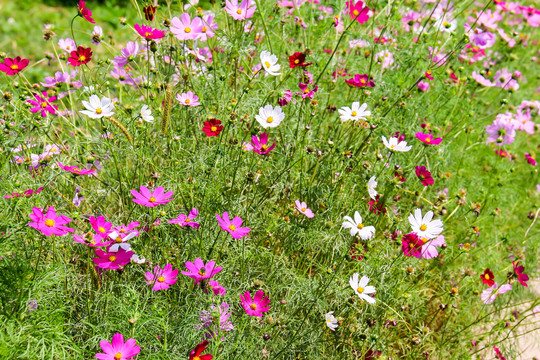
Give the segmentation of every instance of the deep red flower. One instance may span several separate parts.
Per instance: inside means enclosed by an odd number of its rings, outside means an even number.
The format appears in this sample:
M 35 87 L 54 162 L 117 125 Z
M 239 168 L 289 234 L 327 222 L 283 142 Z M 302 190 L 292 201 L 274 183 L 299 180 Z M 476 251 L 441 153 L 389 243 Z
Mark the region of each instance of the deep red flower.
M 374 81 L 369 79 L 367 74 L 359 75 L 361 74 L 356 74 L 353 78 L 349 79 L 346 79 L 345 82 L 349 85 L 353 87 L 366 87 L 364 86 L 374 87 L 375 85 Z
M 69 59 L 68 57 L 68 61 L 72 66 L 77 67 L 87 63 L 91 61 L 92 53 L 92 52 L 91 48 L 85 48 L 81 46 L 79 46 L 76 51 L 71 51 Z
M 364 243 L 360 244 L 358 240 L 356 240 L 352 245 L 349 251 L 349 254 L 353 260 L 355 260 L 360 261 L 364 259 L 364 253 L 368 251 L 368 245 Z
M 495 283 L 494 278 L 494 274 L 488 269 L 490 268 L 486 268 L 484 272 L 480 277 L 482 280 L 483 284 L 487 284 L 490 287 L 494 285 Z
M 23 59 L 22 60 L 20 56 L 15 57 L 17 58 L 6 58 L 3 63 L 0 63 L 0 71 L 5 72 L 7 75 L 11 76 L 16 74 L 23 70 L 29 63 L 29 59 Z
M 189 358 L 189 360 L 209 360 L 213 359 L 213 355 L 207 354 L 201 355 L 201 353 L 207 349 L 208 345 L 208 341 L 206 340 L 201 343 L 197 344 L 194 350 L 191 351 Z
M 434 181 L 430 172 L 423 166 L 416 166 L 416 174 L 424 186 L 434 185 Z
M 380 194 L 377 194 L 375 198 L 376 199 L 370 199 L 370 202 L 369 200 L 368 204 L 370 208 L 369 210 L 373 212 L 376 216 L 377 215 L 380 213 L 386 213 L 387 210 L 386 209 L 384 206 L 384 204 L 380 202 Z
M 148 40 L 155 39 L 159 39 L 164 37 L 165 36 L 165 32 L 148 26 L 136 24 L 135 23 L 134 27 L 137 32 L 143 37 Z
M 220 120 L 214 118 L 212 119 L 204 122 L 204 126 L 203 126 L 202 130 L 207 136 L 211 137 L 215 137 L 219 135 L 219 134 L 223 129 L 223 127 Z
M 78 11 L 79 15 L 88 21 L 93 24 L 95 24 L 95 20 L 92 17 L 92 13 L 88 8 L 87 10 L 85 2 L 84 0 L 80 0 L 78 6 Z
M 397 177 L 399 181 L 402 182 L 406 182 L 406 178 L 401 174 L 397 172 L 395 172 L 394 176 L 396 179 Z
M 312 62 L 309 63 L 305 63 L 306 55 L 303 53 L 299 52 L 295 52 L 294 54 L 289 57 L 289 60 L 290 68 L 300 67 L 304 67 L 308 66 L 312 64 Z
M 524 266 L 519 266 L 519 261 L 517 262 L 512 262 L 514 270 L 515 275 L 517 276 L 518 280 L 523 286 L 527 287 L 529 286 L 525 283 L 529 280 L 529 276 L 523 273 L 524 269 Z
M 156 13 L 156 7 L 152 5 L 148 5 L 148 6 L 143 7 L 143 12 L 146 20 L 149 21 L 153 21 L 155 13 Z
M 414 256 L 420 259 L 421 255 L 422 247 L 425 243 L 416 235 L 418 234 L 414 233 L 409 233 L 403 236 L 402 241 L 402 251 L 405 256 L 409 257 Z
M 346 4 L 351 20 L 355 20 L 361 24 L 365 23 L 369 18 L 368 13 L 370 9 L 366 6 L 365 8 L 362 1 L 357 1 L 356 3 L 353 1 L 347 1 Z

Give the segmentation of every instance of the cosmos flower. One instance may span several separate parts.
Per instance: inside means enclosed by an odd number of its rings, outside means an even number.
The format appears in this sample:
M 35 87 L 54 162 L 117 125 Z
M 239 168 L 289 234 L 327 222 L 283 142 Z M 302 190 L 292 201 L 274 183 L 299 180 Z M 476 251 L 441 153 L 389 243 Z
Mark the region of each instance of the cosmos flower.
M 213 118 L 211 120 L 205 121 L 202 130 L 208 137 L 217 137 L 223 129 L 224 128 L 221 124 L 221 121 L 217 119 Z
M 361 24 L 365 23 L 369 18 L 369 13 L 370 9 L 366 6 L 364 8 L 364 4 L 361 0 L 356 2 L 351 0 L 346 2 L 346 7 L 347 5 L 349 15 L 351 20 L 354 20 Z
M 278 62 L 278 58 L 274 55 L 272 54 L 268 51 L 262 51 L 260 55 L 260 59 L 263 67 L 266 72 L 271 75 L 276 76 L 281 75 L 281 66 Z
M 438 252 L 437 247 L 442 247 L 445 243 L 445 239 L 443 235 L 440 235 L 434 239 L 420 238 L 423 243 L 420 256 L 415 256 L 418 258 L 430 259 L 434 258 L 438 256 Z
M 25 100 L 32 105 L 35 105 L 29 110 L 33 113 L 41 112 L 41 116 L 46 118 L 47 113 L 56 114 L 56 110 L 59 108 L 55 105 L 51 103 L 57 99 L 57 96 L 47 97 L 47 92 L 43 91 L 41 96 L 37 94 L 34 94 L 34 99 Z
M 256 4 L 251 0 L 243 0 L 239 6 L 238 0 L 225 0 L 225 11 L 235 20 L 245 20 L 253 17 L 254 13 L 256 9 Z
M 428 145 L 439 145 L 442 141 L 444 139 L 440 138 L 434 138 L 434 136 L 430 134 L 426 134 L 421 132 L 417 132 L 415 135 L 415 137 L 424 143 Z
M 226 293 L 226 289 L 222 286 L 220 285 L 218 281 L 214 280 L 209 280 L 211 281 L 208 281 L 207 287 L 210 288 L 215 295 L 224 296 Z
M 98 95 L 94 94 L 90 96 L 89 101 L 81 100 L 86 110 L 81 110 L 79 112 L 93 119 L 99 119 L 103 117 L 109 117 L 114 115 L 114 105 L 112 101 L 108 98 L 104 96 L 100 99 Z
M 359 102 L 353 102 L 352 107 L 350 108 L 346 106 L 338 110 L 340 117 L 341 121 L 345 121 L 352 120 L 354 121 L 359 120 L 366 120 L 366 116 L 371 116 L 371 111 L 367 111 L 368 105 L 364 102 L 361 106 Z
M 33 207 L 33 213 L 29 215 L 32 222 L 28 223 L 28 226 L 34 228 L 42 233 L 43 235 L 48 236 L 54 235 L 61 236 L 65 235 L 69 232 L 74 232 L 74 229 L 64 226 L 73 220 L 63 215 L 57 215 L 55 210 L 53 206 L 50 206 L 46 213 L 43 213 L 42 208 Z
M 98 171 L 94 169 L 80 169 L 79 167 L 75 166 L 65 166 L 61 163 L 57 161 L 58 166 L 62 169 L 66 171 L 70 172 L 76 175 L 90 175 L 94 174 Z
M 537 162 L 534 156 L 528 153 L 524 153 L 524 155 L 526 159 L 527 163 L 533 166 L 536 166 L 537 164 Z
M 289 62 L 290 68 L 301 67 L 306 67 L 312 64 L 312 62 L 308 63 L 305 63 L 306 57 L 307 56 L 303 53 L 299 52 L 295 52 L 294 54 L 289 57 Z
M 147 122 L 151 123 L 154 121 L 154 117 L 153 117 L 150 109 L 148 105 L 143 105 L 140 111 L 140 113 L 141 119 Z
M 488 268 L 486 268 L 484 272 L 480 277 L 481 278 L 483 283 L 486 284 L 491 287 L 492 286 L 495 284 L 493 272 Z
M 112 232 L 108 234 L 108 236 L 112 241 L 113 243 L 109 246 L 107 250 L 110 252 L 118 252 L 120 248 L 126 251 L 130 251 L 131 249 L 131 245 L 126 242 L 137 236 L 136 233 L 129 233 L 122 237 L 116 232 Z
M 263 133 L 258 138 L 255 134 L 252 138 L 252 151 L 261 155 L 265 155 L 267 154 L 275 148 L 275 139 L 272 146 L 268 146 L 268 135 L 267 133 Z
M 349 86 L 354 87 L 366 87 L 364 86 L 374 87 L 375 85 L 374 81 L 373 80 L 369 80 L 369 78 L 367 74 L 356 74 L 353 78 L 344 80 Z
M 484 290 L 481 294 L 481 299 L 484 304 L 489 304 L 493 303 L 498 296 L 511 290 L 512 288 L 511 284 L 506 284 L 502 285 L 499 287 L 496 281 L 490 288 Z
M 272 105 L 267 105 L 259 109 L 259 114 L 255 116 L 256 119 L 263 128 L 268 128 L 277 127 L 283 120 L 285 116 L 284 112 L 282 110 L 280 106 L 272 107 Z
M 204 15 L 202 21 L 203 25 L 199 38 L 200 41 L 207 41 L 209 37 L 210 38 L 214 37 L 215 35 L 214 31 L 218 29 L 218 25 L 214 20 L 214 15 L 208 14 L 209 15 Z
M 398 137 L 391 137 L 388 141 L 385 136 L 382 136 L 382 140 L 384 145 L 391 151 L 404 152 L 408 152 L 413 147 L 411 146 L 407 146 L 407 142 L 403 140 L 401 142 Z
M 132 201 L 140 205 L 148 207 L 154 207 L 158 205 L 165 204 L 175 199 L 169 199 L 175 192 L 171 191 L 164 193 L 164 188 L 160 186 L 151 193 L 148 188 L 144 186 L 140 186 L 140 193 L 135 190 L 131 190 L 132 195 L 135 197 Z
M 298 200 L 295 201 L 296 209 L 307 217 L 309 218 L 313 218 L 314 216 L 314 214 L 312 210 L 308 208 L 307 209 L 307 205 L 305 202 L 301 202 Z
M 77 234 L 73 234 L 73 240 L 76 242 L 92 247 L 101 247 L 108 246 L 111 242 L 111 240 L 107 240 L 107 239 L 101 236 L 95 234 L 91 232 L 88 232 L 81 236 Z
M 172 264 L 166 264 L 163 269 L 158 266 L 154 267 L 153 273 L 147 271 L 145 274 L 146 283 L 153 286 L 152 290 L 156 291 L 168 289 L 172 285 L 174 285 L 177 281 L 176 277 L 179 271 L 178 269 L 173 270 Z
M 425 186 L 433 185 L 434 183 L 433 177 L 432 177 L 431 173 L 427 170 L 425 166 L 416 166 L 415 169 L 416 174 L 419 179 L 420 179 L 421 183 Z
M 247 291 L 242 295 L 240 296 L 242 305 L 245 311 L 249 316 L 262 317 L 264 312 L 270 311 L 270 306 L 268 306 L 270 302 L 269 298 L 264 296 L 263 290 L 258 290 L 252 300 L 251 293 Z
M 360 298 L 360 299 L 365 301 L 371 304 L 375 304 L 376 302 L 375 298 L 369 295 L 373 294 L 377 291 L 374 286 L 368 285 L 370 278 L 364 275 L 359 281 L 359 274 L 355 272 L 349 281 L 350 285 L 354 291 Z
M 334 312 L 332 311 L 325 314 L 326 322 L 327 327 L 332 331 L 336 331 L 335 330 L 339 325 L 338 326 L 338 321 L 333 315 Z
M 189 90 L 187 93 L 177 94 L 176 99 L 182 104 L 186 106 L 191 106 L 195 107 L 200 105 L 199 98 L 199 97 Z
M 313 99 L 314 95 L 318 90 L 318 86 L 316 86 L 312 89 L 310 90 L 307 84 L 301 83 L 300 82 L 299 87 L 302 92 L 300 93 L 296 93 L 294 94 L 299 95 L 304 99 L 308 97 L 311 99 Z
M 343 228 L 350 229 L 351 236 L 359 235 L 361 239 L 366 240 L 371 239 L 374 235 L 376 230 L 374 226 L 365 226 L 363 223 L 362 218 L 359 212 L 355 210 L 354 219 L 349 216 L 345 216 L 342 225 Z
M 198 215 L 199 213 L 197 209 L 193 208 L 187 216 L 185 214 L 181 214 L 176 218 L 169 221 L 170 224 L 177 224 L 181 226 L 181 227 L 188 226 L 193 228 L 197 228 L 201 225 L 198 223 L 193 221 Z
M 165 32 L 157 29 L 155 29 L 149 26 L 144 25 L 134 24 L 134 29 L 144 38 L 148 40 L 159 39 L 164 37 L 165 36 Z
M 229 217 L 228 211 L 223 213 L 223 218 L 218 214 L 215 215 L 221 228 L 226 231 L 229 232 L 234 239 L 240 239 L 244 237 L 249 236 L 250 228 L 245 227 L 241 227 L 243 221 L 240 217 L 236 217 L 231 221 Z
M 84 0 L 79 0 L 78 7 L 78 12 L 79 16 L 83 17 L 84 19 L 93 24 L 95 24 L 95 20 L 92 17 L 92 12 L 87 8 Z
M 209 360 L 213 359 L 213 355 L 207 354 L 202 355 L 202 352 L 206 351 L 208 346 L 208 342 L 209 341 L 205 340 L 204 341 L 196 345 L 194 349 L 190 352 L 189 359 L 187 360 Z
M 4 63 L 0 63 L 0 70 L 10 76 L 12 76 L 18 73 L 28 66 L 30 60 L 26 59 L 21 59 L 20 55 L 15 58 L 5 58 L 3 62 Z
M 376 189 L 376 188 L 378 184 L 375 176 L 372 176 L 369 180 L 367 184 L 367 187 L 368 193 L 371 198 L 372 199 L 376 199 L 378 193 Z
M 198 39 L 201 35 L 203 28 L 203 24 L 201 18 L 195 17 L 192 22 L 189 13 L 181 13 L 180 19 L 177 17 L 172 17 L 171 22 L 170 29 L 177 39 L 182 41 L 189 40 L 194 40 Z
M 100 249 L 96 249 L 95 253 L 97 257 L 92 259 L 95 264 L 100 268 L 113 270 L 118 269 L 122 266 L 127 264 L 130 262 L 131 258 L 134 253 L 132 251 L 128 251 L 121 249 L 117 252 L 106 252 Z
M 136 356 L 141 350 L 139 346 L 136 346 L 136 339 L 128 339 L 124 344 L 124 339 L 123 335 L 119 333 L 115 333 L 110 344 L 107 340 L 103 340 L 99 343 L 101 348 L 104 353 L 99 353 L 95 355 L 95 358 L 99 360 L 129 360 Z
M 428 211 L 425 216 L 422 216 L 422 212 L 421 209 L 416 209 L 414 213 L 409 215 L 408 219 L 412 228 L 413 232 L 417 234 L 421 238 L 433 239 L 439 235 L 443 230 L 443 224 L 441 220 L 433 220 L 433 211 Z
M 529 280 L 529 276 L 523 273 L 524 269 L 524 267 L 523 265 L 519 266 L 519 261 L 517 262 L 512 262 L 514 272 L 517 277 L 518 281 L 525 287 L 529 287 L 528 286 L 526 282 Z
M 513 143 L 516 135 L 516 131 L 512 123 L 504 120 L 500 118 L 496 118 L 492 124 L 486 127 L 486 133 L 489 135 L 487 139 L 487 143 L 494 143 L 499 146 Z
M 86 64 L 91 61 L 92 55 L 93 54 L 91 48 L 84 48 L 83 46 L 79 46 L 78 48 L 70 53 L 70 58 L 69 56 L 68 61 L 72 66 L 77 67 Z
M 402 245 L 401 249 L 405 256 L 409 257 L 413 256 L 419 258 L 421 257 L 422 252 L 422 248 L 424 244 L 422 240 L 418 237 L 416 233 L 412 232 L 407 234 L 402 237 Z
M 204 265 L 203 259 L 197 258 L 193 263 L 189 261 L 186 262 L 185 265 L 188 271 L 181 271 L 182 274 L 191 278 L 195 280 L 194 284 L 197 285 L 202 281 L 210 279 L 222 270 L 222 267 L 215 267 L 215 261 L 210 261 Z

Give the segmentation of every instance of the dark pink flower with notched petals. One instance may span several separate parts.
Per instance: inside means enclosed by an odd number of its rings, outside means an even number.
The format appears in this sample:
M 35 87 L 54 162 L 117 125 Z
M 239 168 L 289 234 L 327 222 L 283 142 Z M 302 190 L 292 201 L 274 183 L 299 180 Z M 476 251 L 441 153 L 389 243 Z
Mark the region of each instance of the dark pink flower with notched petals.
M 247 291 L 242 295 L 240 296 L 243 308 L 249 316 L 262 317 L 264 312 L 270 311 L 270 306 L 267 306 L 270 302 L 269 298 L 264 296 L 263 290 L 258 290 L 252 300 L 251 293 Z
M 72 173 L 76 175 L 91 175 L 97 172 L 95 169 L 80 169 L 79 167 L 75 166 L 65 166 L 59 162 L 57 163 L 60 168 L 64 170 Z
M 275 148 L 275 139 L 272 146 L 268 146 L 268 135 L 267 133 L 263 133 L 258 138 L 255 134 L 252 138 L 252 143 L 251 143 L 253 147 L 252 151 L 259 154 L 263 155 L 267 154 L 272 150 Z
M 18 73 L 28 66 L 30 60 L 26 59 L 21 59 L 20 55 L 15 58 L 5 58 L 3 63 L 0 63 L 0 71 L 5 72 L 7 75 L 12 76 Z
M 426 134 L 421 132 L 417 132 L 415 135 L 419 140 L 428 145 L 439 145 L 442 141 L 444 139 L 440 138 L 434 138 L 434 136 L 430 134 Z
M 228 212 L 223 212 L 223 218 L 218 214 L 215 215 L 221 228 L 226 231 L 229 232 L 234 239 L 240 239 L 244 237 L 249 236 L 250 228 L 245 227 L 241 227 L 243 221 L 240 217 L 236 217 L 231 221 L 229 218 Z
M 172 264 L 166 264 L 163 269 L 155 265 L 153 273 L 147 271 L 145 274 L 146 283 L 153 286 L 152 290 L 155 291 L 167 289 L 172 285 L 177 282 L 176 276 L 178 275 L 179 270 L 177 269 L 173 270 Z
M 182 271 L 181 273 L 184 275 L 194 279 L 195 281 L 195 285 L 199 283 L 204 280 L 210 279 L 222 270 L 222 267 L 215 267 L 215 261 L 210 261 L 204 265 L 203 259 L 197 258 L 193 263 L 189 261 L 186 262 L 185 265 L 188 271 Z
M 56 235 L 61 236 L 65 235 L 69 232 L 74 232 L 74 229 L 64 226 L 73 220 L 63 215 L 57 215 L 55 211 L 53 206 L 50 206 L 46 213 L 43 213 L 42 209 L 37 207 L 33 207 L 33 213 L 29 215 L 30 218 L 33 222 L 28 223 L 28 226 L 32 227 L 38 230 L 46 236 Z
M 175 199 L 169 199 L 175 192 L 171 191 L 164 193 L 164 188 L 160 187 L 156 188 L 153 192 L 150 192 L 148 188 L 144 186 L 140 186 L 140 193 L 135 190 L 131 190 L 132 195 L 135 197 L 132 201 L 140 205 L 148 207 L 154 207 L 158 205 L 165 204 Z
M 58 107 L 51 102 L 56 101 L 57 97 L 56 96 L 48 97 L 47 92 L 43 91 L 41 96 L 37 94 L 34 94 L 34 99 L 25 100 L 30 104 L 35 106 L 29 109 L 33 113 L 41 112 L 41 117 L 46 117 L 47 113 L 55 114 Z
M 127 251 L 120 247 L 118 252 L 106 252 L 100 249 L 96 249 L 95 253 L 97 257 L 92 259 L 95 264 L 100 268 L 113 270 L 115 269 L 119 269 L 120 267 L 129 263 L 134 253 L 131 251 Z
M 163 38 L 165 36 L 165 32 L 148 26 L 144 25 L 135 24 L 134 27 L 137 32 L 143 37 L 148 40 L 157 39 Z
M 518 280 L 524 287 L 528 287 L 527 283 L 525 283 L 529 280 L 529 276 L 523 273 L 524 269 L 524 267 L 523 265 L 519 266 L 519 261 L 517 262 L 512 262 L 513 267 L 515 275 L 516 275 Z
M 92 12 L 87 8 L 84 0 L 79 0 L 78 9 L 78 14 L 89 22 L 93 24 L 95 24 L 95 20 L 92 17 Z
M 100 343 L 100 347 L 104 353 L 99 353 L 95 355 L 95 358 L 99 360 L 129 360 L 136 356 L 141 350 L 139 346 L 136 346 L 136 339 L 128 339 L 124 344 L 124 338 L 122 334 L 116 333 L 113 337 L 111 343 L 103 339 Z
M 176 218 L 169 221 L 168 223 L 173 224 L 177 224 L 181 226 L 181 227 L 188 226 L 193 228 L 197 228 L 201 225 L 198 223 L 193 221 L 198 215 L 199 213 L 197 209 L 193 208 L 187 216 L 185 214 L 181 214 Z
M 431 173 L 427 170 L 425 166 L 416 166 L 415 169 L 417 177 L 420 179 L 421 183 L 425 186 L 433 185 L 434 184 L 434 180 L 432 177 Z
M 370 80 L 367 74 L 356 74 L 353 78 L 344 80 L 349 86 L 356 87 L 363 87 L 367 86 L 371 87 L 375 87 L 375 84 L 373 80 Z
M 524 155 L 527 161 L 527 163 L 533 166 L 536 166 L 537 164 L 537 162 L 534 156 L 535 155 L 528 154 L 530 153 L 525 153 Z
M 424 242 L 418 237 L 416 233 L 409 233 L 404 235 L 402 239 L 402 251 L 405 256 L 409 257 L 413 256 L 419 258 L 421 255 L 422 249 Z

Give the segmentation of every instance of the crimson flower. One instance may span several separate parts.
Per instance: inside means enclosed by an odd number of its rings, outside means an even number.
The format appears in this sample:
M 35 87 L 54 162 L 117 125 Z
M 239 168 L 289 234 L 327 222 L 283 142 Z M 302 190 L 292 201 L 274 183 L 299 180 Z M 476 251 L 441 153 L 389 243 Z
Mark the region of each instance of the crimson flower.
M 518 280 L 523 286 L 527 287 L 529 286 L 525 283 L 529 280 L 529 276 L 523 273 L 524 269 L 524 266 L 519 266 L 519 261 L 517 262 L 512 262 L 514 270 L 515 275 L 517 276 Z
M 87 10 L 85 2 L 84 0 L 80 0 L 78 6 L 78 10 L 79 16 L 83 17 L 85 19 L 89 22 L 93 24 L 95 24 L 95 20 L 92 17 L 92 13 L 88 8 Z
M 92 53 L 92 52 L 91 48 L 85 48 L 81 46 L 79 46 L 76 51 L 71 51 L 69 59 L 68 57 L 68 61 L 72 66 L 77 67 L 87 63 L 91 61 Z
M 16 74 L 23 70 L 29 63 L 29 59 L 23 59 L 22 60 L 20 56 L 15 57 L 17 58 L 6 58 L 3 63 L 0 63 L 0 71 L 4 72 L 8 75 L 11 76 Z
M 312 62 L 309 63 L 305 63 L 306 55 L 303 53 L 299 52 L 295 52 L 294 54 L 289 57 L 289 60 L 290 68 L 300 67 L 304 67 L 308 66 L 312 64 Z
M 194 346 L 196 347 L 191 352 L 189 358 L 189 360 L 209 360 L 213 359 L 213 355 L 207 354 L 201 355 L 201 353 L 207 349 L 208 345 L 208 341 L 206 340 Z
M 370 199 L 369 203 L 368 204 L 370 208 L 368 209 L 376 215 L 380 213 L 386 213 L 386 211 L 387 211 L 382 202 L 380 202 L 380 194 L 377 194 L 375 198 L 376 199 Z
M 350 17 L 351 20 L 355 20 L 361 24 L 365 23 L 369 18 L 369 17 L 368 13 L 370 9 L 366 6 L 365 8 L 362 1 L 357 1 L 356 3 L 353 1 L 348 1 L 347 0 L 346 5 L 348 8 L 349 13 Z
M 165 32 L 148 26 L 144 25 L 135 24 L 134 27 L 137 32 L 143 37 L 148 40 L 157 39 L 163 38 L 165 36 Z
M 418 237 L 416 233 L 410 233 L 403 236 L 402 241 L 402 251 L 405 256 L 409 257 L 414 256 L 420 259 L 422 249 L 424 242 Z
M 423 166 L 416 166 L 416 174 L 424 186 L 434 185 L 434 181 L 430 172 Z
M 349 86 L 356 87 L 366 87 L 364 86 L 374 87 L 375 85 L 374 81 L 369 79 L 367 74 L 359 75 L 361 74 L 356 74 L 353 78 L 344 80 Z
M 488 268 L 486 268 L 484 272 L 480 277 L 481 278 L 483 283 L 488 285 L 490 287 L 494 285 L 495 283 L 494 279 L 494 275 L 490 269 Z
M 223 129 L 223 127 L 220 120 L 213 118 L 211 120 L 207 121 L 205 121 L 202 130 L 208 137 L 215 137 L 219 135 L 219 134 Z
M 155 13 L 156 13 L 156 7 L 151 5 L 150 5 L 143 7 L 143 12 L 146 20 L 149 21 L 153 21 Z

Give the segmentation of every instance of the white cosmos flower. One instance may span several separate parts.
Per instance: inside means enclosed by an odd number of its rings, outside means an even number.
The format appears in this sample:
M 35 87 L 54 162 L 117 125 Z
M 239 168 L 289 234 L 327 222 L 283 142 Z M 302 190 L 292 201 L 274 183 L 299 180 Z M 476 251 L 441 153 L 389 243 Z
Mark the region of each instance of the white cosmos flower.
M 136 264 L 141 264 L 145 263 L 146 259 L 136 254 L 133 254 L 130 260 L 132 262 Z
M 148 106 L 149 105 L 143 105 L 140 111 L 140 113 L 141 117 L 144 121 L 152 123 L 154 121 L 154 117 L 152 116 L 151 111 Z
M 397 137 L 391 137 L 388 141 L 385 136 L 382 136 L 382 139 L 383 143 L 389 150 L 394 151 L 405 152 L 409 151 L 412 147 L 413 146 L 407 146 L 407 142 L 405 141 L 399 141 Z
M 262 66 L 266 71 L 269 74 L 275 76 L 281 75 L 281 65 L 276 62 L 278 62 L 278 58 L 274 55 L 273 55 L 268 51 L 263 51 L 260 55 L 260 61 L 261 59 Z
M 277 106 L 275 108 L 271 105 L 267 105 L 264 107 L 259 109 L 259 114 L 255 116 L 256 119 L 263 128 L 268 128 L 277 127 L 281 122 L 284 119 L 285 115 L 282 110 L 281 107 Z
M 372 297 L 369 294 L 375 293 L 376 290 L 374 286 L 368 285 L 370 279 L 366 276 L 363 276 L 359 281 L 359 274 L 355 272 L 349 281 L 350 285 L 358 296 L 363 300 L 369 303 L 373 304 L 377 301 Z
M 378 195 L 376 188 L 378 184 L 376 181 L 376 177 L 374 176 L 370 178 L 367 184 L 367 189 L 370 197 L 374 200 L 375 200 L 377 195 Z
M 373 226 L 365 226 L 362 222 L 362 217 L 357 210 L 354 215 L 354 221 L 351 217 L 347 216 L 344 217 L 344 221 L 342 225 L 343 228 L 350 229 L 351 236 L 359 235 L 361 239 L 366 240 L 372 238 L 376 230 Z
M 338 321 L 333 315 L 334 312 L 332 311 L 326 314 L 325 313 L 326 323 L 326 324 L 331 331 L 335 331 L 335 330 L 338 326 Z
M 421 209 L 416 209 L 414 213 L 409 215 L 408 219 L 413 230 L 417 235 L 420 238 L 434 239 L 443 232 L 443 224 L 441 220 L 432 220 L 434 214 L 432 210 L 428 212 L 423 217 Z
M 353 102 L 352 107 L 350 108 L 346 106 L 338 110 L 340 117 L 341 121 L 356 120 L 365 120 L 367 116 L 371 116 L 371 112 L 367 110 L 368 104 L 364 103 L 360 106 L 360 102 Z
M 130 251 L 131 249 L 131 245 L 126 242 L 135 237 L 137 233 L 133 232 L 130 233 L 123 238 L 116 232 L 113 232 L 108 235 L 109 239 L 110 238 L 114 241 L 113 246 L 112 244 L 108 250 L 110 252 L 118 252 L 120 248 L 124 249 L 126 251 Z
M 79 112 L 93 119 L 98 119 L 104 117 L 109 117 L 114 115 L 114 105 L 110 99 L 106 97 L 100 99 L 96 94 L 90 96 L 89 102 L 84 100 L 82 102 L 84 106 L 87 110 L 82 110 Z
M 445 32 L 452 33 L 456 30 L 457 26 L 457 20 L 455 19 L 450 20 L 448 19 L 444 16 L 443 16 L 437 20 L 433 26 L 439 30 L 440 31 Z

